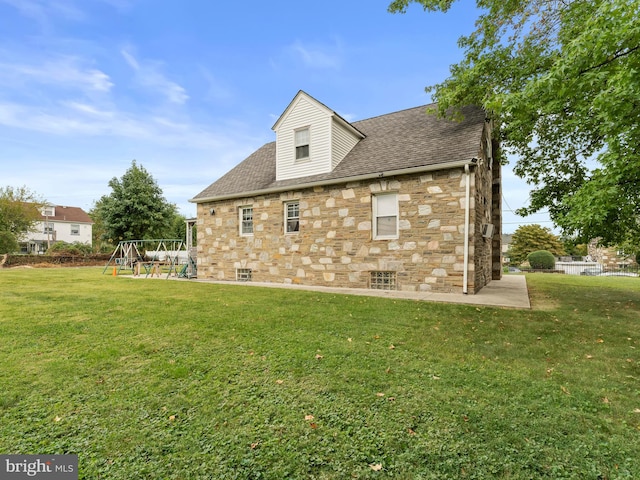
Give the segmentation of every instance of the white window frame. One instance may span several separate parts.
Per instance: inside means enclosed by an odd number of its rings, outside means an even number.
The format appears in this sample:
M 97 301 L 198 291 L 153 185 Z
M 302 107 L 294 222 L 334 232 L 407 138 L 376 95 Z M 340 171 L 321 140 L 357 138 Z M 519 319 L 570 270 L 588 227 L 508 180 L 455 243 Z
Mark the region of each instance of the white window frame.
M 310 159 L 310 127 L 306 127 L 294 130 L 294 152 L 295 161 L 304 161 Z M 299 148 L 302 148 L 306 146 L 306 156 L 299 156 Z M 306 138 L 300 139 L 299 136 L 304 132 L 306 132 Z
M 71 224 L 70 227 L 70 235 L 75 236 L 79 236 L 80 234 L 80 225 L 78 224 Z
M 300 202 L 297 200 L 293 201 L 289 201 L 284 203 L 284 228 L 285 234 L 298 234 L 300 230 Z M 297 205 L 297 216 L 289 216 L 289 206 Z M 292 230 L 289 229 L 289 221 L 297 221 L 296 225 L 298 229 Z
M 236 269 L 236 281 L 243 281 L 247 282 L 252 280 L 252 269 L 246 268 L 240 268 Z
M 53 234 L 54 232 L 54 224 L 50 222 L 49 223 L 45 222 L 44 224 L 43 231 L 44 234 L 48 234 L 46 233 Z
M 240 236 L 253 236 L 254 229 L 253 212 L 253 205 L 243 206 L 239 207 L 238 211 L 239 219 L 239 232 Z M 248 222 L 250 221 L 245 220 L 244 212 L 250 210 L 251 212 L 250 227 L 251 231 L 249 232 L 245 231 L 245 225 L 249 226 Z
M 372 196 L 372 207 L 373 211 L 372 222 L 373 240 L 382 240 L 399 239 L 399 212 L 398 193 L 384 193 L 382 194 L 377 194 Z M 395 231 L 392 233 L 378 233 L 378 219 L 387 218 L 391 218 L 395 216 Z M 390 199 L 393 200 L 393 205 L 386 204 L 382 204 L 383 197 L 386 200 Z

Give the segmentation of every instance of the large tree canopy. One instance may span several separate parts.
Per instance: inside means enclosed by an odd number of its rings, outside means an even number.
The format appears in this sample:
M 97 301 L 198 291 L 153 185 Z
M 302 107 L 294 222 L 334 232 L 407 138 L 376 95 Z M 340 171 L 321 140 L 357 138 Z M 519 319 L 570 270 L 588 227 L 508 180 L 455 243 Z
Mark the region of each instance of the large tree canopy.
M 0 187 L 0 253 L 11 253 L 17 251 L 19 247 L 19 243 L 24 235 L 33 230 L 37 222 L 43 219 L 40 210 L 46 204 L 37 195 L 25 187 L 16 188 L 8 186 L 6 187 Z
M 605 244 L 620 243 L 634 239 L 637 246 L 640 238 L 640 17 L 640 0 L 475 0 L 480 12 L 475 31 L 459 39 L 459 44 L 465 51 L 465 59 L 451 67 L 451 75 L 443 83 L 430 87 L 440 115 L 452 115 L 456 107 L 468 104 L 482 105 L 497 123 L 497 134 L 506 152 L 516 156 L 515 172 L 532 186 L 531 204 L 518 213 L 529 214 L 547 207 L 553 221 L 567 234 L 576 235 L 584 240 L 599 237 Z M 428 11 L 447 11 L 456 0 L 396 0 L 388 6 L 391 12 L 405 12 L 410 3 L 419 3 Z
M 537 251 L 546 250 L 557 256 L 564 255 L 564 248 L 559 238 L 552 233 L 549 229 L 536 224 L 524 225 L 519 227 L 512 236 L 512 241 L 508 253 L 511 263 L 519 264 L 525 261 L 530 253 Z
M 131 166 L 120 179 L 114 177 L 109 181 L 109 186 L 112 190 L 111 194 L 103 196 L 96 203 L 91 213 L 92 218 L 100 224 L 103 231 L 102 237 L 112 243 L 116 243 L 123 240 L 137 240 L 163 238 L 169 238 L 173 234 L 175 218 L 177 214 L 176 206 L 170 203 L 163 197 L 161 189 L 150 174 L 134 160 Z

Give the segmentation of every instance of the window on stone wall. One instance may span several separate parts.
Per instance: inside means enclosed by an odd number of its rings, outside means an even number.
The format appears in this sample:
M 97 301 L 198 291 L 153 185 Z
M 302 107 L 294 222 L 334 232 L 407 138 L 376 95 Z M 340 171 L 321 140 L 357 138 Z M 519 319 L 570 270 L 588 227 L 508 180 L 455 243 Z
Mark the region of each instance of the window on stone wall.
M 239 281 L 251 281 L 252 279 L 252 270 L 247 268 L 240 268 L 236 270 L 236 280 Z
M 299 201 L 294 201 L 285 203 L 285 233 L 295 233 L 299 232 L 299 221 L 300 217 L 299 208 Z
M 398 197 L 396 193 L 386 193 L 372 196 L 373 206 L 373 239 L 398 239 Z
M 240 235 L 244 236 L 253 235 L 253 206 L 246 206 L 244 207 L 240 207 L 239 210 Z
M 371 271 L 370 287 L 371 289 L 386 290 L 396 290 L 396 272 L 386 271 Z

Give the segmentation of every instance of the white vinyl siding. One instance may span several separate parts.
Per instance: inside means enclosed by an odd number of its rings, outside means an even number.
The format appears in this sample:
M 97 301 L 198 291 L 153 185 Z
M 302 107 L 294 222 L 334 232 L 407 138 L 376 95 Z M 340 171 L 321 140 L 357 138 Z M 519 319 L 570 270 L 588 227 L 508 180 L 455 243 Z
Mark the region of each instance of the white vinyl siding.
M 390 194 L 383 194 L 372 196 L 373 206 L 373 239 L 398 239 L 398 233 L 399 216 L 398 207 L 398 197 L 396 193 Z
M 341 124 L 335 121 L 332 124 L 332 169 L 336 167 L 358 142 L 361 138 L 356 137 L 353 133 L 349 131 Z
M 283 180 L 330 172 L 331 168 L 331 117 L 327 111 L 304 97 L 300 97 L 279 125 L 276 133 L 277 137 L 276 144 L 276 180 Z M 296 161 L 295 142 L 295 132 L 307 126 L 309 127 L 310 137 L 310 156 L 308 161 Z

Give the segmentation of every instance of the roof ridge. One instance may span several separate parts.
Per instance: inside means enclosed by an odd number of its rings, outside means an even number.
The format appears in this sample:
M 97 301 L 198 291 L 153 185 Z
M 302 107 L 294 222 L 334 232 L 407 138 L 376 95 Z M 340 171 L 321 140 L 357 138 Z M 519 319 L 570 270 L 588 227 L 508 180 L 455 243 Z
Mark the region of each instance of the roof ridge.
M 429 107 L 433 105 L 437 105 L 436 101 L 431 103 L 402 109 L 393 112 L 389 112 L 384 114 L 381 114 L 366 118 L 352 121 L 351 123 L 356 123 L 371 120 L 378 118 L 405 112 L 412 110 Z

